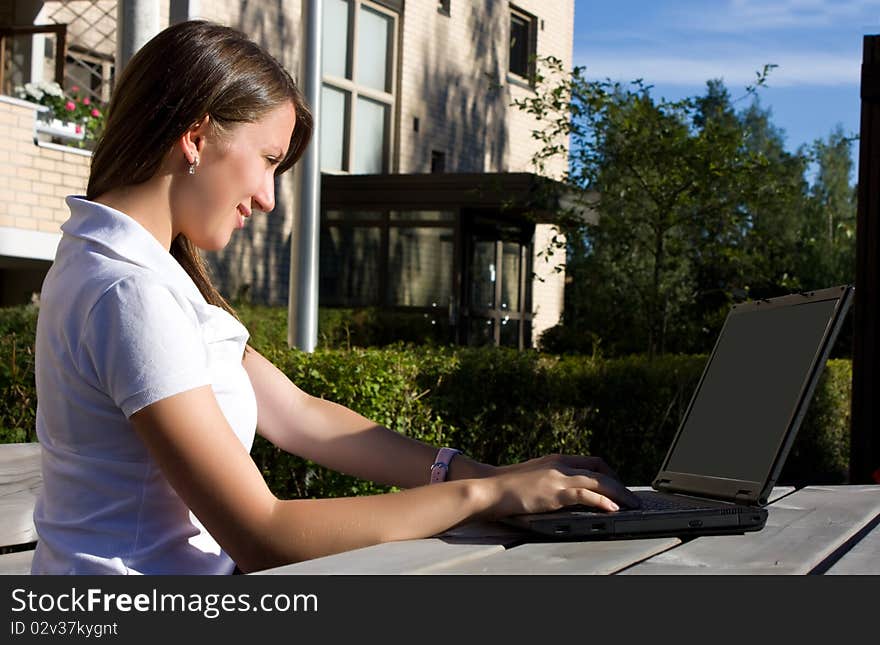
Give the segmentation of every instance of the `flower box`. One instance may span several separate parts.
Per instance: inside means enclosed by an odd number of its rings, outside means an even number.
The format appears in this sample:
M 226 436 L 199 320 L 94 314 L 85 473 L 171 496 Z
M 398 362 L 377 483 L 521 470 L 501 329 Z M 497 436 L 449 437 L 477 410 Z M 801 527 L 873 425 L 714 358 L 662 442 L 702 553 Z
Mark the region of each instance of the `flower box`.
M 82 141 L 85 136 L 85 128 L 80 124 L 69 121 L 63 121 L 59 119 L 51 117 L 45 117 L 43 112 L 38 118 L 36 122 L 36 128 L 37 132 L 63 139 Z

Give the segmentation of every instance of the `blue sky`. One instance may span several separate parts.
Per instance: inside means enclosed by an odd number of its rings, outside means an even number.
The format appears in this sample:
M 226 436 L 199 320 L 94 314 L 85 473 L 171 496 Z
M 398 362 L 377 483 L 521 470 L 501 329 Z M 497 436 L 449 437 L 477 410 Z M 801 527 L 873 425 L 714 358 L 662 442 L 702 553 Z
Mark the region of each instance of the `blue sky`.
M 586 66 L 588 77 L 628 81 L 640 78 L 654 87 L 652 95 L 673 99 L 702 93 L 709 78 L 722 78 L 734 99 L 745 95 L 745 87 L 755 81 L 756 73 L 768 62 L 779 66 L 771 72 L 766 88 L 759 91 L 762 105 L 772 109 L 772 122 L 786 133 L 786 148 L 793 151 L 800 145 L 827 136 L 839 122 L 846 133 L 858 134 L 860 113 L 859 82 L 863 35 L 880 34 L 880 0 L 616 0 L 575 0 L 574 64 Z

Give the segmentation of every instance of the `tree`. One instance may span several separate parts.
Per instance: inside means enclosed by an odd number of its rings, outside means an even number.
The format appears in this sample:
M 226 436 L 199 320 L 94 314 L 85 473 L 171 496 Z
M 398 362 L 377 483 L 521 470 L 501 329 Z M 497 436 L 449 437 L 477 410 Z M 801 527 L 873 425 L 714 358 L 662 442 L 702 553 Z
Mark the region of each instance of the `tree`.
M 539 172 L 545 171 L 549 159 L 568 153 L 569 169 L 561 179 L 575 191 L 598 194 L 599 223 L 591 226 L 571 216 L 561 218 L 568 245 L 567 286 L 564 321 L 545 338 L 548 344 L 568 338 L 587 339 L 577 349 L 584 352 L 600 348 L 613 354 L 644 352 L 652 355 L 669 351 L 708 351 L 732 301 L 787 293 L 801 286 L 803 232 L 811 212 L 805 173 L 807 157 L 785 151 L 783 133 L 772 125 L 770 111 L 761 107 L 757 92 L 773 66 L 767 65 L 742 98 L 752 101 L 740 112 L 721 81 L 709 80 L 704 94 L 675 101 L 656 99 L 641 81 L 626 84 L 587 80 L 582 66 L 566 75 L 558 59 L 544 59 L 536 94 L 515 104 L 539 119 L 541 126 L 532 133 L 542 145 L 534 160 Z M 823 186 L 841 175 L 838 146 L 830 165 Z
M 817 139 L 805 154 L 816 166 L 815 178 L 809 192 L 809 206 L 804 224 L 800 233 L 800 263 L 798 269 L 803 288 L 815 288 L 853 282 L 855 274 L 856 189 L 850 182 L 852 170 L 851 146 L 854 138 L 845 136 L 842 126 L 838 125 L 825 140 Z
M 749 225 L 747 238 L 748 272 L 744 277 L 747 282 L 746 292 L 755 297 L 772 297 L 800 289 L 800 282 L 797 276 L 797 259 L 800 231 L 807 207 L 807 185 L 803 177 L 807 162 L 800 152 L 793 154 L 784 150 L 784 133 L 772 124 L 770 110 L 763 108 L 757 98 L 738 116 L 746 133 L 746 144 L 749 150 L 763 162 L 759 173 L 748 186 L 743 205 L 748 213 Z
M 566 234 L 571 243 L 569 262 L 575 298 L 568 298 L 564 323 L 582 335 L 603 339 L 606 350 L 616 353 L 644 351 L 652 355 L 678 348 L 702 321 L 694 309 L 717 289 L 727 292 L 736 287 L 729 278 L 742 272 L 746 248 L 742 240 L 749 226 L 748 214 L 742 207 L 748 188 L 766 164 L 765 158 L 746 144 L 746 132 L 732 110 L 729 95 L 720 82 L 710 82 L 705 96 L 674 101 L 656 100 L 642 81 L 624 84 L 586 80 L 583 68 L 577 68 L 569 75 L 562 75 L 560 62 L 549 58 L 545 62 L 554 86 L 516 104 L 542 121 L 543 127 L 533 134 L 544 146 L 534 159 L 540 172 L 548 159 L 566 152 L 559 142 L 561 136 L 570 137 L 569 169 L 562 180 L 577 190 L 598 192 L 600 220 L 596 226 L 566 219 Z M 715 274 L 703 270 L 714 266 Z

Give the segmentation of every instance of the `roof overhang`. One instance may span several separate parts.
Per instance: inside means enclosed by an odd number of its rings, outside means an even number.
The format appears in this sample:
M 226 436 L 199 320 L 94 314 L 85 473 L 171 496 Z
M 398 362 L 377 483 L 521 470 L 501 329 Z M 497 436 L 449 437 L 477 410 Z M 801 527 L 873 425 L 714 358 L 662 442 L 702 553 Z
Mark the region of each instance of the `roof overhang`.
M 323 209 L 373 209 L 434 210 L 468 208 L 496 209 L 514 216 L 527 216 L 539 223 L 559 223 L 565 210 L 587 222 L 597 222 L 597 215 L 592 206 L 596 201 L 596 195 L 574 190 L 562 183 L 531 173 L 436 173 L 432 174 L 392 174 L 362 175 L 322 174 L 321 199 Z

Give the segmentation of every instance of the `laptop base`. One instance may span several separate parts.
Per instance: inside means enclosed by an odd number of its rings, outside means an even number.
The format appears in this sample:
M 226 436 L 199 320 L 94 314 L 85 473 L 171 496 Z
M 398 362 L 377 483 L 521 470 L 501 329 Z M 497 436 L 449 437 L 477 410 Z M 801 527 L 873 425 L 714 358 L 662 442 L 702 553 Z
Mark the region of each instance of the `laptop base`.
M 710 509 L 668 512 L 622 511 L 610 513 L 566 510 L 554 513 L 545 513 L 511 516 L 502 520 L 505 524 L 557 539 L 572 539 L 576 540 L 593 539 L 653 537 L 679 537 L 705 535 L 741 534 L 750 531 L 760 531 L 766 523 L 767 511 L 763 508 L 732 505 L 720 513 L 718 509 Z

